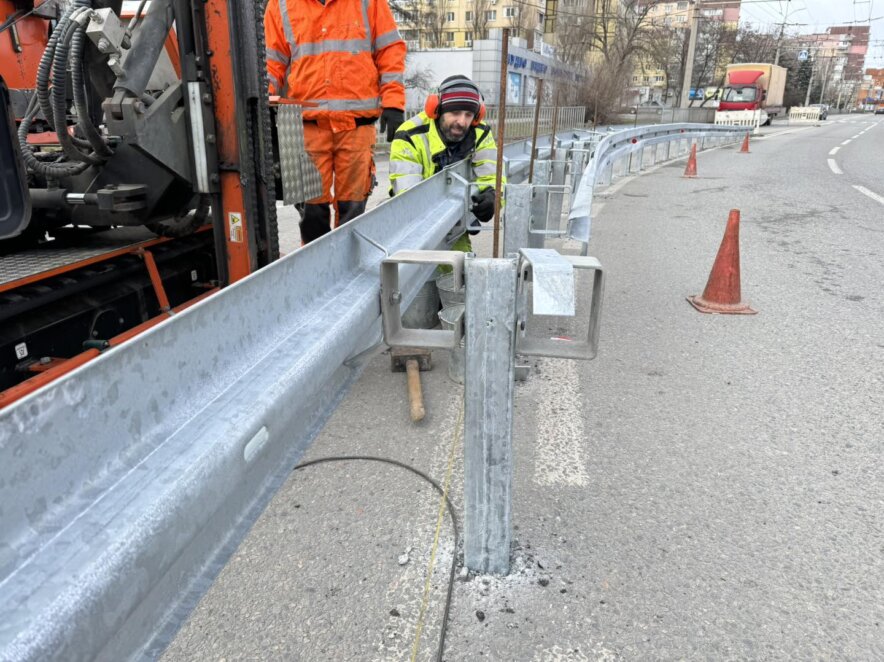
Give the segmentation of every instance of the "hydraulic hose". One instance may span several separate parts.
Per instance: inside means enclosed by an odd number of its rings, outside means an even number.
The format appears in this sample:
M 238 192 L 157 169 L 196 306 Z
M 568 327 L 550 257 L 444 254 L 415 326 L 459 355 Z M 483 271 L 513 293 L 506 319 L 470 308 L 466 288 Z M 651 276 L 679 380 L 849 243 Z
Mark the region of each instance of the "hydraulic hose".
M 29 128 L 38 111 L 38 100 L 36 95 L 32 97 L 24 117 L 19 126 L 18 135 L 22 156 L 29 170 L 39 173 L 51 178 L 58 178 L 80 174 L 88 168 L 89 164 L 81 161 L 62 163 L 55 162 L 47 163 L 40 160 L 27 142 Z
M 27 143 L 28 131 L 37 114 L 37 104 L 31 102 L 19 129 L 19 140 L 25 161 L 32 170 L 51 177 L 61 177 L 79 174 L 89 166 L 103 163 L 113 153 L 96 128 L 91 122 L 85 96 L 85 86 L 82 55 L 85 42 L 85 26 L 91 7 L 91 0 L 77 0 L 62 16 L 45 49 L 38 68 L 36 101 L 50 125 L 54 128 L 63 151 L 70 162 L 46 162 L 46 158 L 34 153 Z M 67 113 L 66 80 L 69 56 L 74 103 L 78 117 L 77 130 L 85 139 L 68 133 Z M 81 149 L 93 151 L 85 154 Z
M 71 42 L 70 67 L 74 102 L 78 118 L 77 126 L 86 138 L 96 154 L 100 157 L 106 158 L 111 156 L 113 152 L 102 137 L 98 130 L 92 123 L 85 96 L 85 83 L 83 77 L 83 62 L 82 57 L 85 40 L 85 33 L 83 27 L 74 30 Z
M 56 132 L 60 144 L 66 156 L 72 160 L 83 161 L 91 165 L 97 165 L 103 163 L 105 159 L 95 153 L 85 154 L 78 149 L 75 141 L 68 132 L 65 119 L 67 108 L 66 84 L 68 56 L 73 35 L 80 31 L 86 29 L 81 21 L 88 20 L 89 9 L 81 9 L 73 15 L 59 39 L 53 61 L 52 80 L 53 85 L 51 93 Z M 89 142 L 79 141 L 85 146 L 90 147 Z

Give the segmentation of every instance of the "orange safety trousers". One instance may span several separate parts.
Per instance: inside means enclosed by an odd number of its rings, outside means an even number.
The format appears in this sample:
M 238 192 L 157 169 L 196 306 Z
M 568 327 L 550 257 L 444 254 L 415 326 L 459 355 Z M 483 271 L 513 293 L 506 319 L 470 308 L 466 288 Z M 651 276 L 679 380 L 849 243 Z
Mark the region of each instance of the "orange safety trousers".
M 365 203 L 371 192 L 374 180 L 374 168 L 373 153 L 376 140 L 376 128 L 374 124 L 359 125 L 352 129 L 333 131 L 328 122 L 320 121 L 304 121 L 305 148 L 320 173 L 322 181 L 322 195 L 306 202 L 301 223 L 302 242 L 307 243 L 330 231 L 330 216 L 329 203 L 335 202 L 335 228 L 364 212 Z

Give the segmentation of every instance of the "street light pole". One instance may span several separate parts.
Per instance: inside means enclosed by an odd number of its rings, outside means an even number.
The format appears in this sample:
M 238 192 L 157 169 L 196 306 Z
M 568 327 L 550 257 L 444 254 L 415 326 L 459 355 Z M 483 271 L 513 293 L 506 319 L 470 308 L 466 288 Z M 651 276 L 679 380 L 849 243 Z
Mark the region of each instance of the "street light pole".
M 690 89 L 693 72 L 693 68 L 699 24 L 701 0 L 696 0 L 693 5 L 693 13 L 691 29 L 688 46 L 688 51 L 686 59 L 684 75 L 682 86 L 680 105 L 681 109 L 690 107 Z

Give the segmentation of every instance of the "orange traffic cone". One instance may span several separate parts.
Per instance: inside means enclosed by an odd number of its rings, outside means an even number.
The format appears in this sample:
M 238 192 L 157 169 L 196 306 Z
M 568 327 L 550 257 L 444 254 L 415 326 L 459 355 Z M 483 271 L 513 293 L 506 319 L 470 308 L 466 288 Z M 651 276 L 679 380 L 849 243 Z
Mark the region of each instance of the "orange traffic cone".
M 741 153 L 750 153 L 749 144 L 749 138 L 750 136 L 748 132 L 747 132 L 741 147 L 739 151 Z
M 754 314 L 758 313 L 741 300 L 739 241 L 739 229 L 740 211 L 736 209 L 730 211 L 724 236 L 703 294 L 688 297 L 688 301 L 699 311 L 705 313 L 734 314 Z
M 697 146 L 695 142 L 692 146 L 691 152 L 683 175 L 683 177 L 689 178 L 693 178 L 697 176 L 697 165 L 696 160 Z

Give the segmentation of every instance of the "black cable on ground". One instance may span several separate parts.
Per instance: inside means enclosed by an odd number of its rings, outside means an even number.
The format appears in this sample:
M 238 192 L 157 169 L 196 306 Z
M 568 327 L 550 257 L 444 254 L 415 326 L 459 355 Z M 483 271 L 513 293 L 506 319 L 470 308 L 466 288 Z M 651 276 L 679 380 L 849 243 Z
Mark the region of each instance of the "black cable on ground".
M 312 460 L 297 465 L 294 470 L 299 470 L 311 466 L 326 463 L 345 461 L 370 461 L 394 465 L 413 473 L 432 485 L 445 499 L 447 509 L 452 521 L 454 536 L 454 545 L 448 586 L 442 618 L 439 643 L 436 658 L 436 662 L 442 662 L 455 577 L 457 562 L 457 553 L 459 545 L 459 532 L 458 523 L 452 503 L 442 487 L 438 482 L 425 473 L 411 466 L 396 460 L 382 457 L 358 455 L 344 456 L 325 457 Z

